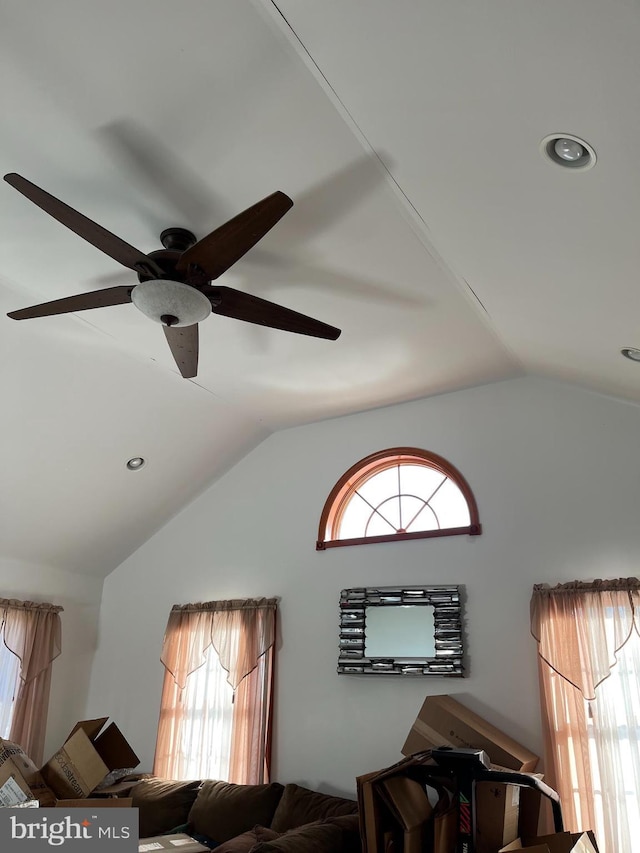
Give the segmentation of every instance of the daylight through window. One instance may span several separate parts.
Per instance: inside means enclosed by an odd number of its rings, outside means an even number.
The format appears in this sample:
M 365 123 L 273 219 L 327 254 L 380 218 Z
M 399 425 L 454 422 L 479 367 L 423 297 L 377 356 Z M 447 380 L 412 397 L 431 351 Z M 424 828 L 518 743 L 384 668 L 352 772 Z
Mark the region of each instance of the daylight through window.
M 21 663 L 19 658 L 5 646 L 4 642 L 0 642 L 0 738 L 9 739 L 15 703 L 15 699 L 18 691 Z
M 475 499 L 464 477 L 449 462 L 435 454 L 414 448 L 392 448 L 369 456 L 354 465 L 337 482 L 328 498 L 322 513 L 317 544 L 318 550 L 336 546 L 460 534 L 478 535 L 481 531 Z
M 168 620 L 161 657 L 165 669 L 154 764 L 154 775 L 169 779 L 213 778 L 240 784 L 262 784 L 269 781 L 272 714 L 272 685 L 277 599 L 256 599 L 220 601 L 173 606 Z

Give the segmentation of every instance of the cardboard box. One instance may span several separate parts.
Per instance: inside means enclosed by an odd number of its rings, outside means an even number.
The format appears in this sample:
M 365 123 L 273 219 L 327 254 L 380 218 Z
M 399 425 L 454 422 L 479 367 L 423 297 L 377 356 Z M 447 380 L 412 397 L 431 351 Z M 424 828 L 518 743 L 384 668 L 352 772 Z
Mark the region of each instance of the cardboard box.
M 439 833 L 446 832 L 457 823 L 457 808 L 450 809 L 445 816 L 437 806 L 434 810 L 424 796 L 420 796 L 414 784 L 407 785 L 404 791 L 407 801 L 401 802 L 401 786 L 396 781 L 389 787 L 386 783 L 406 777 L 406 781 L 418 780 L 424 784 L 437 782 L 441 778 L 444 783 L 450 781 L 439 776 L 438 767 L 426 756 L 415 755 L 405 758 L 388 768 L 357 777 L 357 792 L 363 853 L 383 853 L 390 849 L 402 850 L 406 844 L 409 850 L 425 850 L 424 842 L 429 834 L 429 829 L 426 825 L 432 816 Z
M 55 801 L 55 795 L 46 784 L 41 773 L 33 762 L 19 745 L 4 739 L 0 739 L 0 787 L 3 791 L 0 799 L 4 805 L 15 805 L 27 799 L 37 799 L 42 807 L 51 807 Z M 13 804 L 6 801 L 13 799 Z M 22 800 L 20 792 L 25 795 Z
M 492 763 L 512 770 L 528 772 L 534 770 L 540 759 L 536 755 L 448 695 L 439 695 L 426 698 L 402 749 L 403 755 L 410 755 L 434 748 L 446 746 L 484 749 Z
M 476 797 L 476 853 L 494 853 L 504 845 L 514 841 L 519 835 L 520 799 L 521 790 L 518 786 L 485 782 L 478 782 L 475 787 Z
M 360 834 L 362 841 L 363 853 L 378 853 L 378 848 L 383 851 L 385 846 L 383 842 L 384 830 L 382 824 L 383 820 L 382 809 L 386 812 L 386 808 L 375 787 L 375 781 L 378 776 L 378 772 L 356 776 L 358 809 Z
M 438 695 L 426 698 L 402 748 L 403 754 L 408 755 L 443 746 L 481 749 L 486 752 L 494 768 L 526 772 L 532 771 L 538 763 L 538 756 L 450 696 Z M 476 841 L 477 853 L 493 853 L 523 834 L 529 834 L 533 825 L 536 834 L 540 805 L 540 793 L 515 786 L 487 782 L 476 784 Z
M 385 769 L 358 777 L 357 785 L 361 835 L 365 853 L 383 853 L 390 848 L 407 851 L 426 849 L 423 841 L 436 828 L 451 840 L 453 850 L 457 833 L 457 806 L 455 794 L 442 798 L 454 785 L 451 779 L 439 771 L 438 765 L 430 759 L 429 752 L 408 757 Z M 528 806 L 522 813 L 520 809 L 522 794 L 531 789 L 489 781 L 476 783 L 476 822 L 475 853 L 496 853 L 502 846 L 515 840 L 523 833 L 522 826 L 536 825 L 541 795 L 536 790 L 533 806 L 536 810 L 535 816 L 530 815 Z M 438 791 L 442 800 L 435 811 L 419 790 L 421 784 Z M 434 827 L 428 827 L 432 816 L 435 820 Z M 540 778 L 541 774 L 529 774 Z
M 87 797 L 111 770 L 137 767 L 139 759 L 116 725 L 112 723 L 104 730 L 108 717 L 78 722 L 63 745 L 41 769 L 43 779 L 59 799 L 74 799 Z
M 0 766 L 0 805 L 4 807 L 17 805 L 32 798 L 31 792 L 22 774 L 18 771 L 13 762 L 9 760 Z
M 155 851 L 176 851 L 176 853 L 209 853 L 210 848 L 206 847 L 185 834 L 173 834 L 156 836 L 140 839 L 138 849 L 139 853 L 155 853 Z
M 525 849 L 530 853 L 598 853 L 598 849 L 593 831 L 587 831 L 578 833 L 562 832 L 545 836 L 541 836 L 523 841 L 519 839 L 504 847 L 499 851 L 516 851 Z
M 535 837 L 538 833 L 541 803 L 543 798 L 540 792 L 534 789 L 515 785 L 491 782 L 478 782 L 476 786 L 476 853 L 496 853 L 502 846 L 512 842 L 519 837 Z M 543 775 L 538 773 L 526 774 L 539 780 L 543 780 Z M 494 766 L 493 769 L 504 769 Z
M 427 831 L 434 811 L 427 794 L 425 787 L 416 780 L 406 776 L 394 776 L 380 781 L 379 788 L 380 796 L 393 816 L 397 825 L 397 833 L 403 853 L 422 853 L 427 847 Z
M 536 837 L 541 830 L 540 824 L 543 805 L 550 819 L 552 814 L 551 803 L 547 798 L 542 796 L 539 792 L 531 788 L 520 788 L 519 820 L 518 824 L 519 834 L 522 838 Z M 542 780 L 543 780 L 543 774 L 531 774 Z

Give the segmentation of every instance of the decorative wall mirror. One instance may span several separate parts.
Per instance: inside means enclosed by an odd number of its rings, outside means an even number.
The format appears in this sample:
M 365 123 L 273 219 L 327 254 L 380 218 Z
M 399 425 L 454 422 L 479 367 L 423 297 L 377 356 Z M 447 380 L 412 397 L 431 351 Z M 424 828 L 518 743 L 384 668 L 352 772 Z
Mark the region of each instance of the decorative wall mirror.
M 340 628 L 338 674 L 377 674 L 414 676 L 431 675 L 460 677 L 464 675 L 462 623 L 460 587 L 447 585 L 403 586 L 343 589 L 340 598 Z

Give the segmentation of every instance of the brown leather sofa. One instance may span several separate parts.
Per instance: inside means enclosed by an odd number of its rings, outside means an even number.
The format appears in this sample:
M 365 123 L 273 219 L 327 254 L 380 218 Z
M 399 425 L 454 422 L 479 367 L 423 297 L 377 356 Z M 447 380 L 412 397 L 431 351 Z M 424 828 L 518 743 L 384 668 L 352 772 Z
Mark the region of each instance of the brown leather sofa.
M 172 781 L 149 777 L 133 782 L 130 790 L 121 790 L 119 795 L 132 797 L 132 805 L 139 810 L 139 838 L 174 832 L 185 832 L 220 853 L 360 853 L 361 849 L 356 801 L 326 794 L 294 784 L 237 785 L 216 780 Z

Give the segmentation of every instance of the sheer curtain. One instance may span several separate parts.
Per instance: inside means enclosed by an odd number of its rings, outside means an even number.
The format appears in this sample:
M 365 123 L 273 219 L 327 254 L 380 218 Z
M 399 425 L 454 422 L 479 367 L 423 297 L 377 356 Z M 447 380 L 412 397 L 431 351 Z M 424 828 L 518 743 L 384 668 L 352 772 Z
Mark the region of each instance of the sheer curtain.
M 0 647 L 0 738 L 9 739 L 11 724 L 19 682 L 20 670 L 20 660 L 1 642 Z
M 9 713 L 10 725 L 8 739 L 19 744 L 38 766 L 42 762 L 43 756 L 53 660 L 61 653 L 61 620 L 59 615 L 63 608 L 46 603 L 38 603 L 8 599 L 0 599 L 0 610 L 2 614 L 2 634 L 4 645 L 19 661 L 19 678 L 17 690 Z M 7 674 L 11 667 L 7 660 L 7 667 L 3 667 L 3 674 Z
M 545 780 L 560 793 L 566 825 L 571 830 L 594 829 L 602 853 L 630 853 L 637 848 L 640 829 L 640 635 L 637 609 L 640 602 L 640 581 L 632 578 L 586 583 L 577 582 L 555 586 L 535 585 L 531 604 L 531 631 L 537 642 L 545 754 Z
M 218 775 L 238 784 L 258 784 L 269 780 L 273 687 L 273 661 L 275 642 L 277 599 L 262 599 L 216 601 L 203 604 L 175 605 L 170 614 L 164 638 L 161 660 L 165 670 L 153 773 L 164 778 L 196 778 L 210 775 L 212 767 L 219 768 Z

